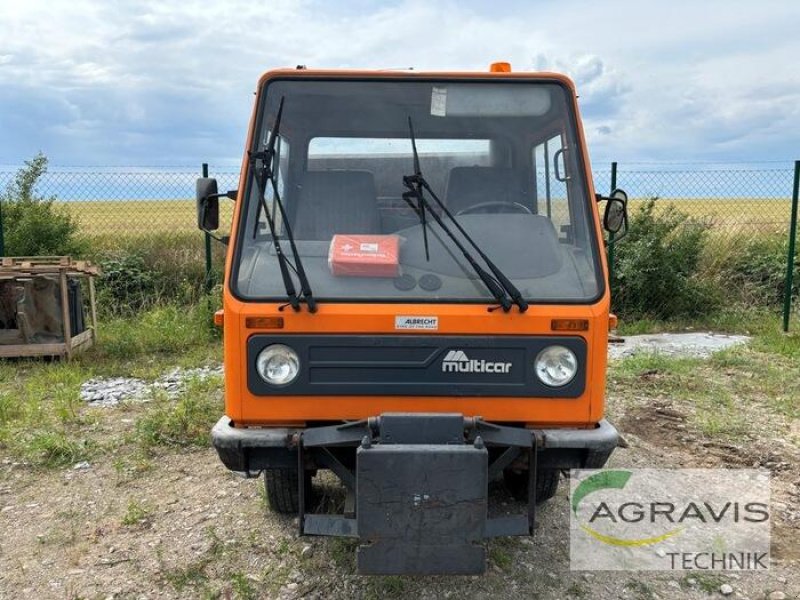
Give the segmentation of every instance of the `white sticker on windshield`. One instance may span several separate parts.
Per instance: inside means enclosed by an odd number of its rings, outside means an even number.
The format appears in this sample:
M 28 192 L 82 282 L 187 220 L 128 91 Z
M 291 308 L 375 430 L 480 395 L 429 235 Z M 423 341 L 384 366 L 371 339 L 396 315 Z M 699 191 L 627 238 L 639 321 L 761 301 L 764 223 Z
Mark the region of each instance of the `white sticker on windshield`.
M 431 106 L 431 115 L 442 117 L 446 116 L 447 92 L 447 88 L 443 87 L 432 87 Z
M 438 330 L 438 317 L 434 316 L 395 316 L 395 330 Z

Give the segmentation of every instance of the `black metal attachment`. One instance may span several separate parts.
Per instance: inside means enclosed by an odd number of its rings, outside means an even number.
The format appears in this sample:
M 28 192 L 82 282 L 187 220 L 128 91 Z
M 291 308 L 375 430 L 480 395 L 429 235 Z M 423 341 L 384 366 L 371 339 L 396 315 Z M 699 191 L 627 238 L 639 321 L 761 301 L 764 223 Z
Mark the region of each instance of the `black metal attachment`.
M 538 436 L 535 432 L 533 436 L 533 443 L 529 450 L 528 487 L 528 504 L 527 508 L 528 514 L 528 530 L 530 535 L 533 535 L 536 525 L 536 488 L 538 465 L 538 453 L 539 445 Z
M 302 534 L 356 537 L 361 541 L 357 554 L 358 571 L 363 574 L 476 574 L 485 571 L 486 553 L 483 540 L 494 537 L 531 534 L 535 523 L 536 443 L 531 430 L 488 423 L 479 417 L 466 418 L 459 414 L 388 413 L 367 420 L 309 429 L 297 438 L 299 472 L 311 465 L 332 470 L 348 489 L 348 503 L 344 515 L 305 514 L 303 476 L 299 477 L 299 521 Z M 532 492 L 526 514 L 488 518 L 488 482 L 525 453 L 530 463 L 529 485 Z
M 533 430 L 488 422 L 477 416 L 466 418 L 459 414 L 389 414 L 363 420 L 305 429 L 237 427 L 224 415 L 212 429 L 212 442 L 225 466 L 248 477 L 265 468 L 298 470 L 298 526 L 302 535 L 348 536 L 362 541 L 358 568 L 365 573 L 482 573 L 486 561 L 482 540 L 500 536 L 531 535 L 536 526 L 536 483 L 541 469 L 601 468 L 619 441 L 618 431 L 604 419 L 591 428 Z M 501 475 L 505 469 L 528 468 L 528 504 L 523 514 L 488 518 L 488 482 Z M 346 484 L 347 494 L 342 515 L 306 513 L 306 470 L 328 468 Z
M 305 460 L 303 446 L 303 433 L 297 435 L 297 462 L 298 484 L 298 521 L 299 535 L 303 535 L 305 530 Z

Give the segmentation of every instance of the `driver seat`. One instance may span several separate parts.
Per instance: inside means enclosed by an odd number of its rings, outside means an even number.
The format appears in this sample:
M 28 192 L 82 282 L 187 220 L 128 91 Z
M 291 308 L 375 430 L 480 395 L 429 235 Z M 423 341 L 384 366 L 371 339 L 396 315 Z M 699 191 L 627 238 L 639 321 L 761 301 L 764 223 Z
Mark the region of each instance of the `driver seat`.
M 454 214 L 478 204 L 493 202 L 522 203 L 524 198 L 521 173 L 510 168 L 469 166 L 470 167 L 454 167 L 449 172 L 447 180 L 445 196 L 445 203 L 448 209 Z
M 380 215 L 376 199 L 376 188 L 373 174 L 369 171 L 351 170 L 321 170 L 304 172 L 296 188 L 296 213 L 292 231 L 298 240 L 330 240 L 334 234 L 381 234 Z

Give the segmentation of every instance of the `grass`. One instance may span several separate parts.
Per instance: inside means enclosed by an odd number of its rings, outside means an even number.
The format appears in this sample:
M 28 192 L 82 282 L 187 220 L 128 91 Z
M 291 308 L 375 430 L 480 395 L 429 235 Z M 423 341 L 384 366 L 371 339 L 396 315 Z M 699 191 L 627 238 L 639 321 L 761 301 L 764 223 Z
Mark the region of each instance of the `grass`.
M 732 331 L 746 331 L 755 337 L 750 345 L 720 351 L 708 359 L 679 358 L 658 354 L 635 355 L 623 361 L 612 361 L 609 370 L 609 389 L 621 399 L 647 398 L 649 403 L 661 401 L 682 407 L 687 414 L 688 423 L 705 437 L 734 440 L 750 435 L 756 435 L 766 424 L 753 419 L 754 409 L 764 418 L 778 421 L 800 418 L 800 324 L 795 320 L 792 324 L 794 333 L 787 335 L 780 331 L 778 318 L 774 314 L 770 320 L 760 313 L 753 313 L 749 319 L 741 317 Z M 634 323 L 629 329 L 636 332 L 658 330 L 658 323 Z
M 695 586 L 707 594 L 718 592 L 719 588 L 726 580 L 721 574 L 709 574 L 693 571 L 685 576 L 679 581 L 681 589 L 688 590 Z
M 98 346 L 68 362 L 54 362 L 43 360 L 13 360 L 0 362 L 0 452 L 34 466 L 49 468 L 68 466 L 112 453 L 118 476 L 133 476 L 148 469 L 147 457 L 142 453 L 160 445 L 183 446 L 206 444 L 209 427 L 222 411 L 221 390 L 222 383 L 219 377 L 200 381 L 188 381 L 185 390 L 176 397 L 157 396 L 150 403 L 122 408 L 110 419 L 106 410 L 89 408 L 80 396 L 80 384 L 93 377 L 137 377 L 150 382 L 176 366 L 188 367 L 221 362 L 221 349 L 218 336 L 210 324 L 212 310 L 200 306 L 179 308 L 167 306 L 152 309 L 135 318 L 111 320 L 100 324 Z M 133 435 L 116 435 L 120 414 L 132 412 L 136 422 Z
M 155 307 L 134 318 L 114 318 L 100 324 L 98 350 L 104 359 L 123 360 L 133 356 L 149 359 L 157 358 L 161 355 L 177 355 L 200 348 L 206 349 L 208 343 L 213 342 L 219 333 L 212 328 L 213 306 L 201 305 L 186 307 L 168 305 Z
M 179 593 L 191 587 L 195 592 L 202 592 L 204 597 L 215 597 L 209 586 L 209 576 L 206 569 L 220 558 L 224 551 L 224 544 L 213 528 L 208 528 L 205 533 L 209 540 L 209 546 L 200 556 L 183 566 L 169 567 L 164 564 L 163 556 L 158 557 L 162 564 L 161 569 L 163 578 Z
M 142 525 L 146 523 L 152 513 L 151 509 L 135 500 L 130 499 L 126 511 L 121 521 L 124 526 L 132 527 Z
M 127 235 L 137 234 L 197 232 L 195 201 L 188 199 L 170 200 L 108 200 L 63 202 L 59 204 L 79 220 L 81 234 L 89 236 L 123 233 Z M 787 199 L 731 198 L 659 198 L 658 205 L 665 207 L 670 204 L 694 217 L 706 219 L 718 227 L 739 231 L 785 232 L 790 212 L 790 201 L 787 195 Z M 233 203 L 223 200 L 220 204 L 220 222 L 222 231 L 228 231 L 233 211 Z M 630 208 L 632 212 L 643 203 L 643 199 L 631 199 Z
M 656 203 L 658 207 L 673 206 L 677 209 L 695 218 L 702 219 L 718 229 L 723 229 L 732 232 L 786 233 L 790 215 L 791 201 L 787 194 L 786 199 L 778 198 L 750 198 L 746 197 L 716 198 L 679 198 L 659 197 Z M 647 200 L 641 199 L 631 199 L 628 210 L 633 213 Z
M 197 446 L 204 447 L 208 445 L 209 431 L 219 417 L 223 408 L 220 399 L 221 377 L 211 377 L 206 379 L 189 381 L 185 390 L 176 401 L 161 393 L 156 400 L 155 406 L 149 409 L 137 420 L 135 429 L 138 440 L 146 448 L 157 446 L 176 446 L 180 447 Z
M 88 236 L 111 234 L 120 235 L 164 233 L 199 233 L 197 229 L 195 200 L 108 200 L 63 202 L 59 204 L 78 220 L 81 234 Z M 223 230 L 228 229 L 234 206 L 232 202 L 223 200 L 220 204 L 220 223 Z
M 583 584 L 576 582 L 571 584 L 566 590 L 567 597 L 580 599 L 589 597 L 590 591 Z
M 489 561 L 503 571 L 509 570 L 513 565 L 514 559 L 514 555 L 519 548 L 520 544 L 517 538 L 497 538 L 491 542 L 488 548 Z
M 652 589 L 645 581 L 634 579 L 625 583 L 624 589 L 629 593 L 637 600 L 656 600 L 658 597 Z
M 230 575 L 231 587 L 237 598 L 244 600 L 254 600 L 259 597 L 258 592 L 246 575 L 240 572 L 236 572 Z

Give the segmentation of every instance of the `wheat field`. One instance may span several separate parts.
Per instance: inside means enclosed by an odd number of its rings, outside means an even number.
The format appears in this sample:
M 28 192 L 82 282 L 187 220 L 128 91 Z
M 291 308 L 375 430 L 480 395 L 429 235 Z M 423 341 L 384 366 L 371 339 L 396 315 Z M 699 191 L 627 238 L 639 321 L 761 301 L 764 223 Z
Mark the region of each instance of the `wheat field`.
M 85 235 L 130 235 L 154 233 L 185 233 L 196 231 L 196 212 L 194 200 L 112 200 L 64 202 L 59 204 L 78 220 L 81 232 Z M 679 199 L 659 198 L 656 205 L 664 208 L 671 206 L 707 223 L 711 229 L 735 232 L 782 232 L 787 230 L 790 216 L 790 199 L 725 198 L 721 199 Z M 229 229 L 233 208 L 233 202 L 220 199 L 220 231 Z M 628 207 L 633 216 L 638 209 L 645 201 L 641 199 L 632 199 Z

